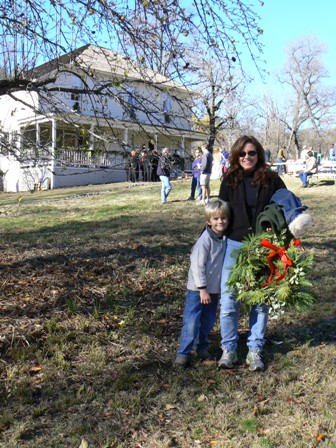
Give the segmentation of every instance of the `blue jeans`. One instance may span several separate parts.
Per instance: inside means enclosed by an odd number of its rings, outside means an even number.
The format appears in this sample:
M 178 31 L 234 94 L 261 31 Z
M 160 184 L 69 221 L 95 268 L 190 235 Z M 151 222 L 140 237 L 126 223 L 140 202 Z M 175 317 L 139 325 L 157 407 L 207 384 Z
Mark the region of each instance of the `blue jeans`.
M 197 177 L 193 176 L 192 179 L 191 188 L 191 192 L 190 197 L 195 198 L 195 194 L 196 188 L 197 186 L 198 198 L 202 199 L 202 189 L 200 183 L 200 177 Z
M 239 303 L 235 299 L 232 292 L 227 288 L 226 283 L 236 257 L 231 252 L 240 248 L 243 243 L 227 239 L 227 247 L 223 266 L 221 282 L 220 315 L 221 339 L 221 347 L 226 350 L 233 351 L 237 349 L 239 317 Z M 265 343 L 265 335 L 268 318 L 268 306 L 261 304 L 253 306 L 250 312 L 249 319 L 249 331 L 247 343 L 250 350 L 261 350 Z
M 218 294 L 211 294 L 211 304 L 201 304 L 200 299 L 200 292 L 188 290 L 186 295 L 186 299 L 183 318 L 183 325 L 180 338 L 180 347 L 177 353 L 177 355 L 188 359 L 193 348 L 197 351 L 207 350 L 209 344 L 208 337 L 214 325 L 216 318 L 216 313 L 218 304 L 219 296 Z
M 308 178 L 310 175 L 311 177 L 313 173 L 309 171 L 304 171 L 306 172 L 299 172 L 299 176 L 301 180 L 304 187 L 307 187 L 308 185 Z
M 278 164 L 277 169 L 278 174 L 284 174 L 285 170 L 285 166 L 283 165 L 279 165 Z M 282 158 L 278 158 L 277 161 L 277 162 L 282 164 L 284 163 Z
M 167 202 L 167 198 L 172 188 L 169 177 L 165 176 L 160 176 L 160 179 L 162 183 L 161 194 L 161 199 L 162 203 L 163 203 Z

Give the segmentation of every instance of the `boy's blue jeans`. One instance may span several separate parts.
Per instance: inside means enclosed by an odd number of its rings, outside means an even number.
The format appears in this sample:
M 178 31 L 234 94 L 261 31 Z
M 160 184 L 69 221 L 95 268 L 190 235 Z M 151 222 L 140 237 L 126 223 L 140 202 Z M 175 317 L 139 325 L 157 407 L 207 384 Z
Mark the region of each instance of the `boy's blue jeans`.
M 193 346 L 196 351 L 202 351 L 207 349 L 209 344 L 208 337 L 214 325 L 216 318 L 216 314 L 219 298 L 219 294 L 211 294 L 211 304 L 201 304 L 200 299 L 200 291 L 195 291 L 187 290 L 183 319 L 183 325 L 180 338 L 180 347 L 177 353 L 180 357 L 189 358 Z
M 239 318 L 239 302 L 236 302 L 235 298 L 226 285 L 227 280 L 235 260 L 235 256 L 232 252 L 240 248 L 242 243 L 227 238 L 227 247 L 223 266 L 221 282 L 220 315 L 221 339 L 221 348 L 230 351 L 235 351 L 237 347 Z M 268 306 L 259 304 L 252 307 L 249 317 L 249 331 L 247 343 L 250 350 L 261 350 L 265 343 L 265 335 L 268 319 Z

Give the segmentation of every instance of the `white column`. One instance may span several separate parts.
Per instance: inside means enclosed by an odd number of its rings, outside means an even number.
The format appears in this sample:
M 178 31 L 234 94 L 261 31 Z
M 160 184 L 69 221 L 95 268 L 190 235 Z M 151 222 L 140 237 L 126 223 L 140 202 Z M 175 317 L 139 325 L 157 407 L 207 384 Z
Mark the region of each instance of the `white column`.
M 52 129 L 52 135 L 51 154 L 51 164 L 50 183 L 50 188 L 53 189 L 55 184 L 54 180 L 55 174 L 55 169 L 56 159 L 55 161 L 56 153 L 56 135 L 57 123 L 55 118 L 54 117 L 51 121 Z
M 93 151 L 94 149 L 94 128 L 95 128 L 94 124 L 91 124 L 90 129 L 89 142 L 90 140 L 90 151 Z
M 126 147 L 128 147 L 128 140 L 129 136 L 128 131 L 129 131 L 128 128 L 125 128 L 124 131 L 124 136 L 123 140 Z
M 90 159 L 92 165 L 92 153 L 94 150 L 94 128 L 95 128 L 94 124 L 91 124 L 90 127 L 89 135 L 89 139 L 90 145 L 89 143 Z M 101 165 L 102 163 L 102 157 L 100 154 L 99 159 L 95 159 L 95 163 L 98 165 Z
M 36 123 L 36 141 L 37 145 L 40 145 L 40 123 Z
M 180 156 L 183 157 L 185 156 L 185 136 L 181 136 L 181 152 Z

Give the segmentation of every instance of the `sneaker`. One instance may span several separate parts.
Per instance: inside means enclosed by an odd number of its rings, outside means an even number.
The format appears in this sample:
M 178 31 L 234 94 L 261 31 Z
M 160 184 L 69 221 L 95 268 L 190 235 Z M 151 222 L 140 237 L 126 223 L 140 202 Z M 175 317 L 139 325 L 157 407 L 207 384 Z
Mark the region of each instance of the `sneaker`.
M 248 353 L 246 360 L 246 364 L 249 366 L 249 370 L 254 371 L 263 371 L 264 369 L 264 363 L 262 362 L 261 355 L 261 351 L 259 350 L 250 350 Z
M 190 196 L 187 200 L 188 201 L 194 201 L 195 199 L 195 198 Z
M 214 358 L 211 354 L 207 349 L 202 349 L 204 350 L 197 351 L 197 356 L 202 360 L 214 360 Z
M 176 356 L 175 363 L 174 361 L 174 366 L 177 368 L 185 368 L 187 367 L 189 363 L 189 359 L 181 356 Z
M 224 349 L 221 357 L 218 363 L 218 367 L 221 368 L 229 368 L 227 369 L 233 368 L 234 364 L 238 363 L 238 359 L 236 351 L 230 351 L 226 349 Z

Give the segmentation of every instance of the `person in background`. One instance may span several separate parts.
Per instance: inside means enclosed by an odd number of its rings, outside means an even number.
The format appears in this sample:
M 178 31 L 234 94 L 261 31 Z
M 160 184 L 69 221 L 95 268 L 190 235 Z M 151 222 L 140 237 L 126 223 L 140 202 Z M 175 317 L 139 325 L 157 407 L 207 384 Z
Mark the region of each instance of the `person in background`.
M 190 266 L 187 285 L 187 292 L 183 320 L 183 325 L 180 338 L 180 344 L 175 361 L 175 366 L 184 368 L 188 365 L 192 349 L 195 348 L 198 357 L 203 360 L 212 360 L 213 358 L 208 349 L 209 342 L 208 337 L 213 327 L 215 322 L 220 290 L 220 278 L 226 244 L 226 238 L 224 235 L 229 221 L 230 211 L 228 204 L 220 200 L 209 203 L 205 206 L 206 227 L 193 248 L 190 258 Z
M 256 232 L 256 221 L 259 215 L 269 203 L 272 196 L 277 190 L 286 188 L 285 184 L 277 173 L 269 169 L 265 162 L 265 156 L 263 147 L 255 137 L 243 135 L 233 144 L 230 154 L 230 167 L 223 179 L 220 187 L 219 198 L 229 203 L 231 215 L 227 231 L 227 247 L 223 265 L 221 284 L 220 317 L 222 356 L 218 364 L 220 368 L 232 368 L 234 364 L 238 362 L 237 352 L 239 313 L 239 305 L 232 291 L 225 285 L 234 264 L 237 250 L 241 247 L 243 239 L 248 235 Z M 265 342 L 265 335 L 268 318 L 268 309 L 266 305 L 259 304 L 252 306 L 249 316 L 249 331 L 247 342 L 249 350 L 246 361 L 251 371 L 263 370 L 262 352 Z
M 221 161 L 223 165 L 228 161 L 229 157 L 229 153 L 224 147 L 221 151 Z
M 140 169 L 142 177 L 142 181 L 147 182 L 151 179 L 149 178 L 150 174 L 150 164 L 147 150 L 143 149 L 142 148 L 139 160 L 140 165 Z
M 336 159 L 336 153 L 335 146 L 334 144 L 330 144 L 329 153 L 329 160 L 331 161 L 335 161 Z
M 285 152 L 286 146 L 284 145 L 283 147 L 278 150 L 277 157 L 277 161 L 279 164 L 277 167 L 277 171 L 280 176 L 286 172 L 284 162 L 286 162 L 287 159 L 286 158 Z
M 156 182 L 160 180 L 158 175 L 157 174 L 157 170 L 159 159 L 159 153 L 157 149 L 154 149 L 151 154 L 150 157 L 150 181 L 152 182 Z
M 211 179 L 220 179 L 222 176 L 222 155 L 221 150 L 219 147 L 215 147 L 213 151 L 213 161 L 212 168 Z
M 268 149 L 265 149 L 265 163 L 270 166 L 271 164 L 271 153 L 270 149 L 266 148 Z
M 170 180 L 170 176 L 172 165 L 172 161 L 170 157 L 170 153 L 169 148 L 166 147 L 162 149 L 162 155 L 159 159 L 158 164 L 157 173 L 162 183 L 161 194 L 161 200 L 162 204 L 166 204 L 168 196 L 172 188 Z
M 130 154 L 130 157 L 128 165 L 128 180 L 131 182 L 138 182 L 139 180 L 139 158 L 137 152 L 133 149 Z
M 308 150 L 307 146 L 304 145 L 301 152 L 300 157 L 303 163 L 305 163 L 308 157 Z
M 202 189 L 202 199 L 200 203 L 205 204 L 210 201 L 210 180 L 212 169 L 213 158 L 212 155 L 208 149 L 208 145 L 203 143 L 202 148 L 202 160 L 201 169 L 200 182 Z
M 181 163 L 181 157 L 177 150 L 175 150 L 172 156 L 172 160 L 174 173 L 175 177 L 177 177 L 180 175 Z
M 190 196 L 187 201 L 191 201 L 195 200 L 195 195 L 196 189 L 197 187 L 197 197 L 200 201 L 202 198 L 202 189 L 200 183 L 200 176 L 201 172 L 200 171 L 202 159 L 202 153 L 200 149 L 196 149 L 193 163 L 192 164 L 192 174 L 191 191 Z
M 313 153 L 310 149 L 307 154 L 308 158 L 306 159 L 305 170 L 300 172 L 299 171 L 299 176 L 302 183 L 302 187 L 304 188 L 308 187 L 308 177 L 313 175 L 313 174 L 317 173 L 317 165 L 318 167 L 317 161 L 313 154 Z

